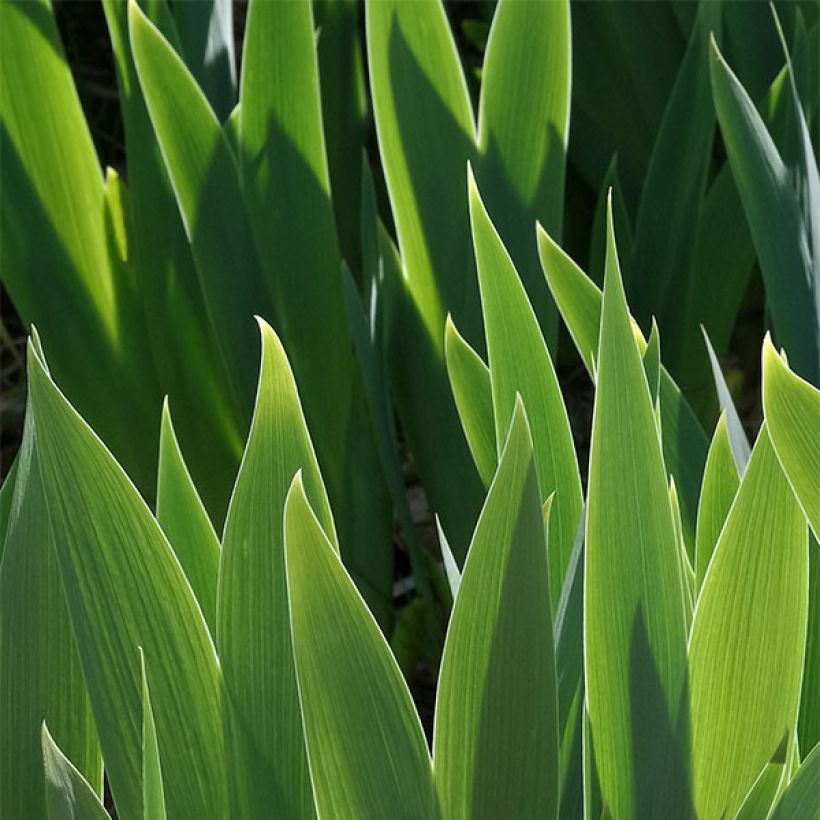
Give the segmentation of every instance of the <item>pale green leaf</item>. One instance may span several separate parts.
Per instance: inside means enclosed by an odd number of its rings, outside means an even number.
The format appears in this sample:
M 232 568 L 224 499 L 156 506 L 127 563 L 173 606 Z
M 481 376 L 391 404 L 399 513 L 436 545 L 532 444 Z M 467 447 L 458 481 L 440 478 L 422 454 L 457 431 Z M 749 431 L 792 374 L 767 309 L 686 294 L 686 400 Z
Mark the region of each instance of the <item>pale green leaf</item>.
M 219 540 L 191 478 L 181 452 L 171 418 L 167 397 L 163 405 L 160 437 L 157 488 L 156 517 L 182 566 L 212 634 L 215 632 L 217 580 L 220 556 Z
M 697 816 L 733 816 L 765 764 L 770 760 L 785 735 L 792 737 L 796 725 L 806 632 L 808 561 L 806 521 L 781 470 L 764 424 L 716 547 L 699 596 L 690 645 L 690 680 L 692 704 L 693 788 Z
M 581 484 L 569 421 L 552 362 L 537 320 L 511 259 L 484 206 L 474 179 L 470 173 L 469 189 L 470 211 L 488 351 L 496 440 L 499 453 L 512 417 L 516 394 L 520 394 L 529 412 L 535 455 L 535 464 L 542 502 L 555 491 L 556 496 L 550 521 L 549 577 L 552 600 L 557 603 L 581 513 L 582 503 Z
M 284 560 L 283 510 L 291 479 L 297 470 L 303 470 L 304 482 L 322 526 L 338 552 L 338 544 L 329 503 L 303 415 L 296 384 L 282 344 L 269 325 L 259 319 L 262 344 L 262 356 L 255 411 L 244 456 L 230 504 L 224 532 L 217 609 L 217 641 L 226 689 L 232 706 L 230 717 L 235 746 L 231 762 L 238 785 L 235 794 L 237 814 L 253 816 L 273 808 L 277 814 L 300 816 L 313 810 L 291 645 Z
M 571 73 L 570 5 L 568 0 L 530 4 L 500 0 L 495 10 L 484 57 L 478 119 L 478 145 L 481 157 L 476 161 L 476 173 L 489 212 L 515 264 L 548 344 L 554 349 L 557 339 L 557 313 L 548 291 L 544 289 L 532 227 L 537 219 L 554 235 L 561 236 L 566 154 L 569 126 Z
M 151 706 L 148 683 L 145 667 L 144 655 L 140 647 L 141 685 L 143 720 L 142 718 L 142 764 L 143 804 L 144 820 L 166 820 L 165 800 L 155 723 Z
M 293 647 L 311 776 L 318 815 L 329 818 L 404 818 L 418 820 L 439 818 L 430 760 L 421 726 L 400 670 L 376 623 L 345 570 L 306 497 L 300 471 L 291 487 L 284 510 L 286 566 Z
M 653 405 L 653 407 L 657 406 L 659 399 L 661 364 L 660 337 L 656 321 L 653 316 L 650 335 L 647 341 L 646 347 L 642 355 L 643 363 Z
M 98 794 L 103 786 L 100 754 L 61 584 L 54 537 L 42 479 L 32 411 L 29 402 L 21 447 L 18 453 L 4 550 L 0 564 L 0 693 L 0 813 L 0 817 L 43 817 L 46 807 L 42 767 L 41 726 L 47 720 L 56 737 Z
M 456 600 L 461 581 L 461 572 L 454 557 L 448 541 L 441 525 L 440 519 L 436 515 L 436 525 L 439 543 L 446 575 L 451 594 L 453 601 Z
M 41 734 L 42 763 L 45 773 L 46 813 L 48 820 L 111 820 L 95 791 L 80 772 L 59 748 L 52 738 L 45 722 L 42 722 Z M 28 806 L 20 817 L 27 816 L 32 807 Z
M 783 740 L 770 761 L 766 763 L 742 803 L 740 808 L 735 816 L 735 820 L 756 820 L 767 817 L 783 781 L 787 776 L 787 755 L 789 751 L 788 739 L 784 736 Z
M 684 536 L 689 550 L 694 543 L 696 512 L 702 474 L 708 447 L 708 440 L 695 414 L 665 367 L 661 366 L 659 397 L 660 401 L 663 448 L 667 471 L 675 477 L 680 496 Z M 547 281 L 576 347 L 590 374 L 594 373 L 594 358 L 598 349 L 602 295 L 600 290 L 544 230 L 537 226 L 539 250 Z M 643 337 L 637 329 L 639 345 Z
M 778 802 L 772 815 L 772 820 L 817 820 L 818 815 L 817 796 L 820 791 L 820 745 L 816 745 L 803 761 Z
M 667 488 L 666 473 L 649 390 L 626 304 L 614 242 L 611 208 L 608 219 L 608 248 L 602 310 L 597 382 L 591 444 L 585 556 L 585 663 L 588 710 L 603 800 L 614 817 L 653 816 L 688 816 L 686 660 L 686 627 L 679 550 Z
M 160 751 L 163 757 L 169 814 L 176 818 L 200 818 L 227 811 L 224 751 L 221 722 L 221 687 L 218 661 L 204 619 L 179 564 L 155 519 L 120 466 L 56 387 L 30 343 L 29 348 L 29 377 L 43 485 L 56 538 L 57 555 L 68 611 L 105 763 L 107 776 L 122 820 L 142 818 L 141 769 L 142 765 L 140 673 L 136 648 L 142 645 L 147 659 Z
M 481 358 L 458 331 L 451 317 L 448 313 L 445 330 L 445 349 L 447 370 L 454 398 L 466 439 L 480 476 L 486 487 L 492 481 L 497 465 L 497 447 L 490 374 L 489 369 Z
M 435 776 L 446 817 L 558 817 L 558 749 L 557 698 L 545 532 L 530 434 L 521 398 L 517 396 L 509 433 L 470 547 L 450 623 L 440 672 L 434 739 Z
M 700 590 L 717 541 L 738 488 L 740 482 L 727 428 L 726 410 L 720 417 L 708 452 L 698 509 L 695 552 L 695 565 L 696 589 Z
M 763 348 L 763 401 L 767 425 L 777 455 L 815 534 L 820 538 L 820 422 L 820 391 L 794 373 L 776 352 L 768 335 Z

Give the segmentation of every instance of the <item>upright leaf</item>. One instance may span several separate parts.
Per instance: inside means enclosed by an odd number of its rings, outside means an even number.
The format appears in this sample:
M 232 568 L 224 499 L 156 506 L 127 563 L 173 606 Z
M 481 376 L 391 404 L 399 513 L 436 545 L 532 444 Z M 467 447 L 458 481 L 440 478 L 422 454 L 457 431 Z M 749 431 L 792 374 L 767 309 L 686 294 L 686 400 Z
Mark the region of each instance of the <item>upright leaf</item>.
M 140 648 L 140 660 L 142 684 L 142 747 L 143 753 L 142 762 L 143 808 L 145 820 L 166 820 L 165 801 L 155 723 L 152 710 L 146 673 L 144 656 Z
M 501 444 L 511 421 L 516 395 L 520 394 L 529 411 L 535 454 L 535 464 L 542 502 L 555 491 L 556 497 L 550 521 L 549 575 L 552 600 L 557 602 L 581 513 L 582 503 L 581 485 L 570 426 L 553 365 L 537 320 L 512 261 L 490 219 L 480 197 L 474 178 L 470 174 L 469 193 L 471 221 L 484 317 L 490 372 L 497 447 Z
M 324 529 L 337 551 L 338 543 L 327 496 L 308 432 L 294 378 L 282 344 L 269 325 L 260 320 L 262 358 L 254 415 L 245 452 L 228 511 L 223 540 L 217 610 L 217 642 L 229 701 L 228 720 L 233 737 L 232 776 L 235 781 L 235 812 L 249 817 L 272 810 L 283 816 L 298 817 L 312 814 L 312 798 L 293 661 L 287 602 L 282 515 L 290 481 L 297 470 L 303 470 L 305 486 Z
M 110 784 L 121 819 L 143 818 L 141 785 L 142 753 L 141 723 L 142 705 L 137 647 L 142 646 L 147 660 L 160 752 L 163 759 L 169 814 L 176 818 L 198 818 L 227 811 L 222 729 L 215 717 L 221 713 L 221 683 L 217 658 L 204 619 L 180 566 L 160 528 L 124 471 L 59 391 L 30 342 L 29 349 L 29 377 L 43 485 L 56 537 L 56 548 L 65 598 Z
M 445 330 L 445 351 L 447 370 L 453 394 L 466 439 L 480 476 L 485 485 L 489 486 L 495 473 L 498 455 L 489 368 L 459 332 L 448 314 Z
M 693 625 L 689 654 L 692 706 L 693 786 L 697 816 L 733 816 L 760 772 L 780 745 L 783 737 L 793 738 L 796 724 L 806 633 L 808 558 L 806 522 L 781 469 L 764 424 L 719 539 L 701 590 Z
M 163 405 L 161 425 L 157 487 L 156 517 L 182 566 L 212 634 L 215 632 L 217 578 L 221 545 L 188 471 L 179 446 L 171 419 L 168 399 Z
M 111 820 L 95 790 L 53 740 L 44 721 L 41 732 L 42 762 L 45 773 L 46 812 L 42 816 L 47 816 L 49 820 Z M 28 806 L 26 812 L 30 811 L 32 807 Z
M 816 535 L 820 538 L 820 482 L 816 479 L 820 473 L 820 391 L 794 373 L 776 352 L 768 335 L 763 348 L 763 401 L 767 425 L 775 451 L 786 475 Z
M 435 774 L 444 814 L 448 817 L 558 817 L 558 741 L 556 681 L 545 532 L 530 435 L 521 397 L 517 397 L 509 432 L 467 557 L 446 640 L 439 681 L 434 742 Z
M 293 646 L 312 782 L 318 815 L 331 818 L 378 818 L 391 817 L 423 820 L 440 817 L 430 761 L 420 722 L 403 677 L 381 632 L 342 565 L 324 529 L 308 501 L 300 472 L 296 476 L 287 497 L 284 516 L 287 581 Z
M 817 814 L 817 795 L 820 790 L 820 745 L 816 745 L 803 761 L 788 786 L 784 791 L 779 800 L 772 815 L 772 820 L 813 820 Z
M 707 457 L 698 509 L 695 554 L 696 589 L 700 591 L 712 555 L 740 482 L 727 428 L 726 411 L 719 418 Z
M 34 427 L 34 416 L 29 402 L 21 447 L 17 457 L 16 476 L 0 570 L 0 815 L 4 817 L 42 817 L 47 809 L 42 768 L 41 727 L 45 720 L 94 792 L 102 792 L 102 772 L 100 754 L 64 597 L 55 547 L 55 536 L 47 506 Z
M 790 352 L 795 369 L 814 384 L 820 382 L 820 233 L 820 184 L 817 180 L 817 167 L 806 167 L 806 193 L 810 215 L 804 219 L 800 194 L 795 190 L 792 175 L 785 164 L 752 101 L 713 43 L 711 54 L 711 71 L 714 100 L 729 160 L 749 224 L 766 286 L 766 292 L 778 338 Z M 810 149 L 806 157 L 806 163 L 816 162 Z
M 686 657 L 686 630 L 678 547 L 667 488 L 665 469 L 649 391 L 638 348 L 632 332 L 616 254 L 610 206 L 606 273 L 604 288 L 590 462 L 585 559 L 585 667 L 589 717 L 602 796 L 612 816 L 688 816 Z
M 548 344 L 554 349 L 557 339 L 557 314 L 549 293 L 543 287 L 535 239 L 531 228 L 537 219 L 555 236 L 561 235 L 565 168 L 569 123 L 571 77 L 570 5 L 568 1 L 526 4 L 501 0 L 495 9 L 484 58 L 478 120 L 478 144 L 480 155 L 476 171 L 488 210 L 514 262 Z
M 688 550 L 693 546 L 698 497 L 708 446 L 708 440 L 695 414 L 665 367 L 661 366 L 659 393 L 663 450 L 667 471 L 674 476 L 680 495 L 684 536 Z M 598 349 L 602 298 L 601 291 L 542 228 L 537 226 L 539 250 L 547 281 L 572 338 L 590 374 L 594 374 L 594 358 Z M 643 340 L 639 330 L 638 339 Z
M 197 2 L 181 2 L 173 5 L 173 11 L 179 33 L 180 45 L 188 66 L 205 94 L 219 119 L 225 121 L 236 101 L 236 67 L 234 47 L 233 5 L 231 0 L 197 0 Z

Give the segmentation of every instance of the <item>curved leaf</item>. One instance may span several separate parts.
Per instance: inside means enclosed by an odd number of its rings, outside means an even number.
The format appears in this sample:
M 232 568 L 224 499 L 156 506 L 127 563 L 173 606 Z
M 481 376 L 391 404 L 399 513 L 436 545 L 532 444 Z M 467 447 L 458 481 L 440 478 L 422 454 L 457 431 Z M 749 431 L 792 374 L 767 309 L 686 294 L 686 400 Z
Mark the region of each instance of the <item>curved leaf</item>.
M 817 813 L 817 796 L 820 791 L 820 744 L 815 746 L 803 761 L 778 802 L 772 815 L 772 820 L 815 820 Z

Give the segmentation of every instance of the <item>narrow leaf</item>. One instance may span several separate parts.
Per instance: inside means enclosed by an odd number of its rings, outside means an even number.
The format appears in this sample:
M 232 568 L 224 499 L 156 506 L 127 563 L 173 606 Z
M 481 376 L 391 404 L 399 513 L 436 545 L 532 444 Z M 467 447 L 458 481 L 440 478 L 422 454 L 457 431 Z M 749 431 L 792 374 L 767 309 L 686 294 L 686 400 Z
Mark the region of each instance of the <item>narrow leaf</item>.
M 698 509 L 695 555 L 695 573 L 697 591 L 701 588 L 712 555 L 740 482 L 728 434 L 726 413 L 725 409 L 719 419 L 707 457 Z
M 140 648 L 140 660 L 142 683 L 142 708 L 143 712 L 142 741 L 143 754 L 142 765 L 143 799 L 144 820 L 166 820 L 165 801 L 156 730 L 150 699 L 144 656 Z
M 591 445 L 585 563 L 585 662 L 588 709 L 603 799 L 613 816 L 688 816 L 686 709 L 686 631 L 679 554 L 667 488 L 666 475 L 648 386 L 631 327 L 616 254 L 610 205 L 608 224 L 608 249 L 601 324 L 597 383 Z
M 783 793 L 772 815 L 772 820 L 816 820 L 817 814 L 817 796 L 820 789 L 820 744 L 817 744 L 811 751 L 800 765 L 795 775 Z
M 698 816 L 733 816 L 765 764 L 769 761 L 784 735 L 792 738 L 796 724 L 805 643 L 808 585 L 808 551 L 805 519 L 782 472 L 764 424 L 719 539 L 702 588 L 692 630 L 690 653 L 694 800 Z
M 95 791 L 79 771 L 60 749 L 51 736 L 44 721 L 41 732 L 42 759 L 45 771 L 46 803 L 48 820 L 111 820 Z
M 312 782 L 319 816 L 331 818 L 377 818 L 392 817 L 422 820 L 439 817 L 430 760 L 418 716 L 400 671 L 376 623 L 345 570 L 308 501 L 301 476 L 298 472 L 288 494 L 284 512 L 286 565 L 293 646 Z
M 509 434 L 472 541 L 451 619 L 442 660 L 437 700 L 434 745 L 436 779 L 445 817 L 557 817 L 558 791 L 558 750 L 557 701 L 545 530 L 528 426 L 521 397 L 517 397 Z
M 213 636 L 215 630 L 217 581 L 220 553 L 219 540 L 191 478 L 181 452 L 171 418 L 167 397 L 163 405 L 160 438 L 157 488 L 156 517 L 180 562 Z
M 497 465 L 496 431 L 494 418 L 490 372 L 486 364 L 458 331 L 450 315 L 448 315 L 445 330 L 445 350 L 448 375 L 465 436 L 480 476 L 486 487 L 492 481 Z
M 469 184 L 470 211 L 488 351 L 497 447 L 501 446 L 512 417 L 516 394 L 520 394 L 529 412 L 535 455 L 535 464 L 542 502 L 555 491 L 556 497 L 550 523 L 549 575 L 552 600 L 557 602 L 581 513 L 582 503 L 581 483 L 569 421 L 553 365 L 535 315 L 509 255 L 490 219 L 471 173 Z
M 229 716 L 235 747 L 231 758 L 238 815 L 253 816 L 274 807 L 277 814 L 299 816 L 312 813 L 312 799 L 293 662 L 287 603 L 282 516 L 289 484 L 295 471 L 303 469 L 304 482 L 321 524 L 338 552 L 338 543 L 328 500 L 306 425 L 295 381 L 282 344 L 269 325 L 259 319 L 262 347 L 262 356 L 255 411 L 241 467 L 230 504 L 224 532 L 217 609 L 217 641 L 226 689 L 231 705 Z

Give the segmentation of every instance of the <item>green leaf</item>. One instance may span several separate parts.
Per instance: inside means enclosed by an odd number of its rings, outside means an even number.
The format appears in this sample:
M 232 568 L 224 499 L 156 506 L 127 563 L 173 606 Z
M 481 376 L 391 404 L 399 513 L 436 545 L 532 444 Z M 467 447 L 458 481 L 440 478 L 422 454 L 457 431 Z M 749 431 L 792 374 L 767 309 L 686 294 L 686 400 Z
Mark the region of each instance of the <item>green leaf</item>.
M 526 4 L 501 0 L 496 7 L 484 58 L 478 120 L 478 142 L 480 157 L 475 168 L 487 206 L 519 273 L 548 344 L 554 349 L 557 339 L 557 312 L 548 292 L 544 289 L 532 227 L 537 219 L 554 235 L 561 236 L 566 153 L 569 125 L 571 74 L 570 5 L 568 1 Z
M 289 352 L 339 528 L 344 560 L 380 621 L 388 627 L 392 612 L 393 560 L 389 546 L 391 529 L 390 500 L 379 460 L 368 399 L 351 347 L 342 283 L 340 254 L 330 196 L 330 184 L 323 129 L 312 6 L 309 0 L 282 3 L 251 3 L 247 24 L 241 88 L 240 137 L 240 171 L 263 267 L 273 295 L 273 311 L 269 314 Z M 347 203 L 349 209 L 358 208 L 359 201 Z
M 19 457 L 15 457 L 0 487 L 0 561 L 2 560 L 3 548 L 5 541 L 10 518 L 10 514 L 19 462 Z
M 297 470 L 303 470 L 304 484 L 325 531 L 338 552 L 338 543 L 329 503 L 303 415 L 296 384 L 282 344 L 269 325 L 259 319 L 262 344 L 262 356 L 255 411 L 241 467 L 230 504 L 224 532 L 217 609 L 217 641 L 227 694 L 231 705 L 229 717 L 235 746 L 231 762 L 237 786 L 234 797 L 239 803 L 234 810 L 240 815 L 255 816 L 274 807 L 278 815 L 299 816 L 312 813 L 312 799 L 291 645 L 284 560 L 283 511 L 290 481 Z
M 716 547 L 700 593 L 690 644 L 690 664 L 694 800 L 698 816 L 733 816 L 765 764 L 769 761 L 785 735 L 792 738 L 796 724 L 805 646 L 808 572 L 808 551 L 805 519 L 782 472 L 764 424 Z
M 661 363 L 660 338 L 657 323 L 653 317 L 650 335 L 645 349 L 642 355 L 644 369 L 648 384 L 652 401 L 653 407 L 657 406 L 659 398 Z
M 215 631 L 217 581 L 220 555 L 219 540 L 194 485 L 183 458 L 172 423 L 167 397 L 163 405 L 160 438 L 156 512 L 157 519 L 178 558 L 198 602 L 212 635 Z
M 610 205 L 608 220 L 608 248 L 602 310 L 597 382 L 591 444 L 585 558 L 585 662 L 588 709 L 603 800 L 613 816 L 688 816 L 686 709 L 686 629 L 678 546 L 667 488 L 666 474 L 649 390 L 628 314 L 615 247 Z
M 679 499 L 673 476 L 669 484 L 669 499 L 672 512 L 675 535 L 678 546 L 678 550 L 681 584 L 684 592 L 683 603 L 687 634 L 691 626 L 694 607 L 695 593 L 695 578 L 693 569 L 682 534 L 682 526 Z
M 153 440 L 156 432 L 150 416 L 161 396 L 155 393 L 153 366 L 142 339 L 138 340 L 129 332 L 141 319 L 132 299 L 122 298 L 130 283 L 120 278 L 110 260 L 106 228 L 106 192 L 103 175 L 64 53 L 49 1 L 11 2 L 0 3 L 0 123 L 0 151 L 3 157 L 3 184 L 0 188 L 0 263 L 5 287 L 24 323 L 39 325 L 52 353 L 52 367 L 81 409 L 125 462 L 145 491 L 154 479 L 155 450 L 145 443 Z M 127 426 L 122 423 L 123 416 L 132 420 Z M 132 381 L 134 371 L 141 377 Z
M 47 814 L 48 820 L 111 820 L 95 791 L 89 784 L 82 774 L 63 753 L 51 737 L 45 722 L 43 722 L 41 732 L 42 761 L 45 771 L 45 785 Z M 29 806 L 27 811 L 33 807 Z
M 236 98 L 236 64 L 234 50 L 233 4 L 230 0 L 197 0 L 197 2 L 182 2 L 173 5 L 173 12 L 179 34 L 181 49 L 187 64 L 220 120 L 225 120 L 234 106 Z
M 632 252 L 633 234 L 628 210 L 623 197 L 623 192 L 618 173 L 618 163 L 617 154 L 613 154 L 598 193 L 591 227 L 588 270 L 593 281 L 599 288 L 603 282 L 605 265 L 607 204 L 610 190 L 612 191 L 615 230 L 617 243 L 625 260 L 631 259 Z
M 709 2 L 701 6 L 656 136 L 638 207 L 629 284 L 634 312 L 639 321 L 647 322 L 652 314 L 656 315 L 673 350 L 681 334 L 680 322 L 683 315 L 679 306 L 685 294 L 690 260 L 695 246 L 699 207 L 703 197 L 711 161 L 715 116 L 712 102 L 707 53 L 710 34 L 720 36 L 722 9 L 721 2 Z
M 366 119 L 367 111 L 367 97 L 362 50 L 359 34 L 359 3 L 355 0 L 322 0 L 313 4 L 318 34 L 317 51 L 320 83 L 322 91 L 322 112 L 337 233 L 344 257 L 353 270 L 361 270 L 360 227 L 359 210 L 350 204 L 360 202 L 362 168 L 356 160 L 361 154 L 368 135 Z
M 581 513 L 582 503 L 581 484 L 570 426 L 553 365 L 535 315 L 511 259 L 484 206 L 471 173 L 469 187 L 470 210 L 486 334 L 497 447 L 501 445 L 511 420 L 516 397 L 519 393 L 528 408 L 535 452 L 535 464 L 542 501 L 556 491 L 549 535 L 549 571 L 552 600 L 557 602 Z
M 689 550 L 694 543 L 695 525 L 698 497 L 708 446 L 708 440 L 696 416 L 667 370 L 662 365 L 659 393 L 664 456 L 668 472 L 674 476 L 680 495 L 684 537 Z M 594 374 L 593 360 L 598 349 L 602 295 L 600 290 L 542 228 L 537 226 L 539 249 L 547 281 L 576 347 L 590 374 Z M 637 330 L 638 341 L 642 344 L 642 335 Z M 633 333 L 638 328 L 633 323 Z
M 700 590 L 721 531 L 732 503 L 735 497 L 740 481 L 729 438 L 725 409 L 720 417 L 708 452 L 698 509 L 695 551 L 695 564 L 696 590 Z
M 455 602 L 461 582 L 462 575 L 451 549 L 438 517 L 436 515 L 436 524 L 438 539 L 446 575 L 453 602 Z
M 725 426 L 738 475 L 742 478 L 749 460 L 751 449 L 729 389 L 724 377 L 718 360 L 706 330 L 702 328 L 704 340 L 706 345 L 715 385 L 721 410 L 725 417 Z
M 754 104 L 713 43 L 711 54 L 711 71 L 714 100 L 729 160 L 749 224 L 766 286 L 766 294 L 779 340 L 789 350 L 796 370 L 816 385 L 820 379 L 820 317 L 818 295 L 820 291 L 820 258 L 816 246 L 820 240 L 820 188 L 815 164 L 813 180 L 808 168 L 806 197 L 819 201 L 810 207 L 817 212 L 808 225 L 804 220 L 799 193 L 795 189 L 791 172 L 784 163 Z
M 486 487 L 492 481 L 497 465 L 497 452 L 490 372 L 486 364 L 458 331 L 451 317 L 448 313 L 445 330 L 445 350 L 447 370 L 453 394 L 466 439 L 480 476 Z
M 250 391 L 254 380 L 254 365 L 258 352 L 250 319 L 258 312 L 270 314 L 270 300 L 259 263 L 232 152 L 218 121 L 202 91 L 170 44 L 141 11 L 134 0 L 129 1 L 129 26 L 132 50 L 140 83 L 154 129 L 174 191 L 199 275 L 209 321 L 218 344 L 221 369 L 226 386 L 231 392 L 237 428 L 241 429 L 248 415 Z
M 143 711 L 142 732 L 142 747 L 143 751 L 142 766 L 143 800 L 144 820 L 166 820 L 165 801 L 155 724 L 151 705 L 147 678 L 146 673 L 144 655 L 140 647 L 140 660 L 142 684 L 142 707 Z
M 787 777 L 786 756 L 788 749 L 787 739 L 784 735 L 783 741 L 771 760 L 764 766 L 742 803 L 740 808 L 735 816 L 735 820 L 755 820 L 767 817 L 783 780 Z
M 327 818 L 439 818 L 431 765 L 421 725 L 402 676 L 382 633 L 343 567 L 319 520 L 311 509 L 300 472 L 293 481 L 285 506 L 285 547 L 289 605 L 300 700 L 317 813 Z
M 772 820 L 815 820 L 817 813 L 817 795 L 820 788 L 820 743 L 814 747 L 801 764 L 797 772 L 781 796 L 772 815 Z
M 409 445 L 433 506 L 440 514 L 457 558 L 463 560 L 484 492 L 465 441 L 445 370 L 443 329 L 448 311 L 471 346 L 482 352 L 479 294 L 475 281 L 466 196 L 466 162 L 476 152 L 472 105 L 442 1 L 411 5 L 397 0 L 365 4 L 369 76 L 376 132 L 401 255 L 397 271 L 386 253 L 384 298 L 386 354 L 396 405 Z
M 0 566 L 0 692 L 4 693 L 0 701 L 0 814 L 4 817 L 43 817 L 47 805 L 42 770 L 41 725 L 47 720 L 57 738 L 98 794 L 102 788 L 102 771 L 100 754 L 61 584 L 53 530 L 46 501 L 32 411 L 29 402 L 21 447 L 18 453 L 5 545 Z
M 53 383 L 31 342 L 29 346 L 29 377 L 43 484 L 54 531 L 63 589 L 110 784 L 121 819 L 142 818 L 141 769 L 142 765 L 140 673 L 136 649 L 142 645 L 147 659 L 160 751 L 163 759 L 169 814 L 178 818 L 198 818 L 227 811 L 223 731 L 217 717 L 221 712 L 220 672 L 217 659 L 204 619 L 180 566 L 160 528 L 122 469 Z
M 127 242 L 129 278 L 139 282 L 138 298 L 142 305 L 140 325 L 133 331 L 140 345 L 150 347 L 159 382 L 158 395 L 152 413 L 164 394 L 172 395 L 177 431 L 188 456 L 188 464 L 210 513 L 222 520 L 244 441 L 244 429 L 231 403 L 230 383 L 221 367 L 218 345 L 183 222 L 138 79 L 129 37 L 128 3 L 123 0 L 103 0 L 115 60 L 127 154 L 130 214 Z M 179 45 L 176 29 L 167 1 L 143 3 L 151 20 L 175 48 Z M 146 377 L 141 369 L 132 374 L 129 392 Z M 151 425 L 150 447 L 154 456 L 156 429 Z M 129 423 L 126 433 L 134 435 Z
M 445 817 L 487 816 L 556 817 L 558 796 L 558 752 L 557 701 L 545 532 L 530 435 L 521 397 L 517 397 L 510 430 L 468 553 L 445 644 L 437 698 L 434 750 L 436 779 Z
M 820 482 L 816 479 L 820 472 L 820 391 L 794 373 L 776 352 L 768 335 L 763 346 L 763 401 L 767 425 L 779 460 L 816 536 L 820 537 Z

